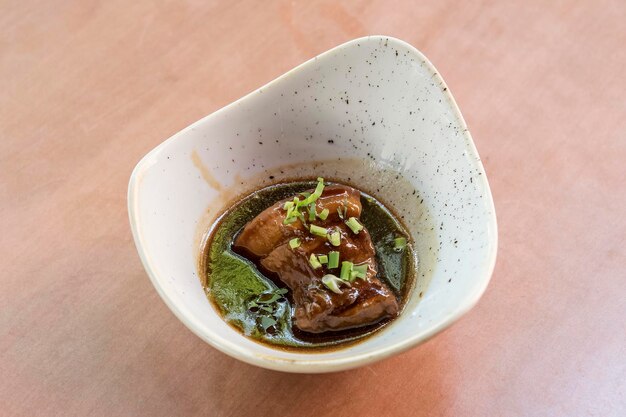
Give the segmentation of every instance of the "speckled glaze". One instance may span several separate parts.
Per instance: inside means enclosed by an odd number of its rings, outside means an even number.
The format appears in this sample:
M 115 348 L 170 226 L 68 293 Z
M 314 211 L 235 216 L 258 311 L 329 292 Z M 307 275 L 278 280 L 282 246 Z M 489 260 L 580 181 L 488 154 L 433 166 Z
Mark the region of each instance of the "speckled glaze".
M 136 245 L 152 282 L 169 307 L 194 333 L 225 353 L 258 366 L 290 372 L 329 372 L 364 365 L 413 347 L 453 323 L 477 302 L 489 282 L 496 258 L 497 228 L 493 203 L 484 170 L 463 119 L 447 87 L 430 62 L 418 50 L 399 40 L 382 36 L 372 36 L 345 43 L 305 63 L 254 92 L 184 129 L 146 155 L 135 168 L 129 184 L 129 213 Z M 401 316 L 380 332 L 361 343 L 338 350 L 318 353 L 283 351 L 250 341 L 227 325 L 213 309 L 202 290 L 197 269 L 202 236 L 216 216 L 240 195 L 257 187 L 292 178 L 321 176 L 354 185 L 378 197 L 397 213 L 411 232 L 419 261 L 417 285 Z

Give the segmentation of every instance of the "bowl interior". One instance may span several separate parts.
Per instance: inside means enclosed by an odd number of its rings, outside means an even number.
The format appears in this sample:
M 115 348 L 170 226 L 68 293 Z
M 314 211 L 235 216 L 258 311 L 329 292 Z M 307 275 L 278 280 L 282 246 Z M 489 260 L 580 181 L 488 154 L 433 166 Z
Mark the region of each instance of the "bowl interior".
M 311 60 L 247 96 L 188 127 L 154 149 L 136 167 L 129 187 L 129 209 L 136 245 L 152 281 L 167 304 L 190 329 L 217 348 L 244 361 L 269 368 L 299 372 L 323 372 L 362 365 L 415 345 L 447 326 L 473 306 L 487 286 L 494 264 L 497 243 L 495 213 L 485 174 L 467 128 L 445 84 L 425 57 L 410 45 L 392 38 L 374 36 L 351 41 Z M 362 342 L 346 348 L 319 353 L 281 351 L 250 341 L 227 325 L 208 302 L 201 285 L 197 270 L 201 239 L 211 221 L 242 192 L 285 179 L 319 176 L 348 182 L 380 198 L 402 218 L 413 237 L 419 261 L 417 286 L 401 316 L 380 332 Z

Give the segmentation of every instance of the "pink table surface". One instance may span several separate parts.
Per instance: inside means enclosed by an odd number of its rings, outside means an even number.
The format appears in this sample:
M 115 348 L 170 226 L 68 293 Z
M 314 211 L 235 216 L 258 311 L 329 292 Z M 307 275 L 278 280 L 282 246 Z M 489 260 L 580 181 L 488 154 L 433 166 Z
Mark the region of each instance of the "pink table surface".
M 479 1 L 475 2 L 297 1 L 19 1 L 0 4 L 0 416 L 62 415 L 359 416 L 626 416 L 626 1 Z M 345 41 L 368 34 L 386 34 L 406 40 L 424 52 L 439 69 L 459 103 L 482 156 L 492 187 L 500 228 L 499 256 L 492 281 L 479 305 L 449 330 L 415 349 L 366 368 L 328 375 L 289 375 L 245 365 L 213 349 L 187 330 L 160 300 L 144 272 L 132 242 L 126 211 L 126 188 L 130 172 L 142 155 L 181 128 L 265 83 L 307 59 Z

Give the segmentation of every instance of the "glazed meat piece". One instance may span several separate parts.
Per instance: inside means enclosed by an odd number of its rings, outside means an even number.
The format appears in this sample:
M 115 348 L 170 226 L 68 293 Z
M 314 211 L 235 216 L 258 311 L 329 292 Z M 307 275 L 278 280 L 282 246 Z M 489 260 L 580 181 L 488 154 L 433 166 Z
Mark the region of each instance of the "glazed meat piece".
M 246 225 L 237 238 L 235 245 L 245 249 L 251 256 L 259 258 L 266 256 L 279 245 L 291 238 L 308 234 L 300 220 L 286 225 L 282 223 L 285 217 L 284 203 L 292 199 L 287 199 L 278 202 L 262 212 Z M 360 217 L 361 211 L 360 192 L 350 187 L 336 185 L 325 187 L 322 196 L 315 202 L 318 213 L 326 207 L 329 211 L 328 218 L 324 221 L 317 221 L 315 223 L 325 227 L 329 224 L 340 221 L 337 209 L 344 206 L 347 210 L 347 217 Z
M 295 303 L 295 324 L 300 329 L 314 334 L 330 330 L 341 330 L 374 323 L 384 318 L 396 316 L 398 309 L 398 304 L 394 295 L 385 284 L 376 277 L 377 269 L 373 247 L 368 233 L 364 229 L 353 239 L 349 238 L 350 231 L 345 229 L 340 232 L 346 235 L 338 249 L 343 256 L 356 264 L 367 264 L 366 278 L 355 280 L 348 285 L 343 286 L 340 294 L 329 290 L 321 281 L 327 270 L 324 268 L 313 268 L 309 261 L 310 253 L 326 255 L 337 247 L 330 247 L 324 239 L 317 237 L 308 239 L 297 248 L 292 250 L 288 244 L 282 244 L 260 261 L 263 270 L 276 274 L 292 290 Z M 336 268 L 334 272 L 338 274 L 340 268 Z
M 328 209 L 328 216 L 325 220 L 315 219 L 314 224 L 340 234 L 339 246 L 332 245 L 327 237 L 313 234 L 301 220 L 288 224 L 284 224 L 285 217 L 284 200 L 267 209 L 246 225 L 235 241 L 234 249 L 255 261 L 263 271 L 276 276 L 291 289 L 295 306 L 295 324 L 300 330 L 312 333 L 341 330 L 363 326 L 397 315 L 399 308 L 395 295 L 377 276 L 377 266 L 374 247 L 369 234 L 365 228 L 356 233 L 347 226 L 344 220 L 353 217 L 357 218 L 361 215 L 360 193 L 350 186 L 327 186 L 315 203 L 317 212 Z M 331 251 L 339 252 L 342 261 L 349 261 L 355 265 L 367 265 L 365 276 L 349 281 L 341 281 L 339 290 L 334 291 L 322 281 L 327 274 L 339 275 L 341 267 L 329 268 L 328 264 L 317 267 L 310 262 L 310 256 L 328 256 Z M 299 245 L 293 248 L 288 242 L 297 236 Z

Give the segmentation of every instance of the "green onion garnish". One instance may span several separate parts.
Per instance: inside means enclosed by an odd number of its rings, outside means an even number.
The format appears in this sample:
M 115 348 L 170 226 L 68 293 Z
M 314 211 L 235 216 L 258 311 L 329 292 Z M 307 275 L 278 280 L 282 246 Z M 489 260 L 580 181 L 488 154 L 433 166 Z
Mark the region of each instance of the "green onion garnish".
M 328 232 L 327 229 L 316 225 L 311 225 L 309 231 L 313 234 L 317 236 L 323 237 L 327 237 L 326 236 Z
M 306 198 L 310 196 L 312 194 L 309 192 L 304 191 L 306 192 L 299 192 L 301 193 L 298 193 Z
M 406 246 L 407 242 L 407 241 L 405 237 L 399 237 L 394 239 L 394 250 L 398 252 L 402 251 Z
M 328 256 L 326 255 L 318 255 L 318 259 L 321 264 L 327 264 L 328 262 Z
M 324 186 L 324 179 L 320 177 L 317 179 L 318 183 L 313 193 L 307 197 L 301 202 L 300 201 L 299 206 L 305 206 L 309 204 L 313 203 L 320 197 L 323 192 Z
M 350 286 L 350 283 L 343 281 L 334 275 L 330 274 L 326 274 L 322 279 L 322 283 L 329 289 L 334 292 L 341 295 L 342 291 L 338 287 L 343 284 L 346 285 Z
M 327 235 L 327 237 L 330 243 L 334 246 L 340 246 L 341 240 L 341 235 L 339 231 L 335 231 Z
M 337 211 L 339 218 L 343 220 L 347 214 L 347 206 L 346 208 L 347 201 L 344 201 L 341 206 L 340 205 L 337 209 Z
M 285 220 L 287 220 L 291 219 L 294 215 L 295 208 L 293 202 L 287 202 L 286 205 L 289 203 L 292 203 L 288 205 Z
M 291 249 L 294 249 L 300 246 L 300 239 L 298 238 L 294 238 L 289 241 L 289 245 Z
M 295 217 L 289 217 L 291 218 L 286 218 L 283 220 L 283 224 L 289 224 L 293 223 L 298 219 Z
M 350 281 L 352 268 L 353 267 L 353 263 L 348 261 L 343 261 L 340 273 L 340 279 L 344 280 L 345 281 Z
M 352 267 L 352 272 L 355 273 L 355 278 L 359 278 L 364 279 L 366 278 L 366 274 L 368 269 L 368 265 L 366 264 L 362 264 L 360 265 L 356 265 Z
M 293 202 L 293 209 L 294 213 L 300 205 L 300 199 L 298 197 L 294 197 Z
M 328 254 L 328 268 L 331 269 L 337 268 L 339 265 L 339 259 L 340 259 L 338 251 L 330 251 Z
M 315 269 L 322 267 L 322 265 L 319 261 L 315 254 L 311 254 L 309 260 L 309 262 L 312 268 Z
M 345 223 L 352 231 L 353 233 L 357 234 L 363 229 L 363 225 L 359 223 L 359 221 L 354 217 L 350 217 Z
M 318 215 L 318 217 L 322 220 L 326 220 L 329 214 L 329 210 L 326 208 L 324 208 Z
M 316 218 L 316 209 L 315 204 L 311 203 L 309 207 L 309 221 L 314 221 Z
M 299 214 L 297 210 L 299 206 L 298 206 L 300 201 L 298 197 L 294 197 L 293 201 L 289 201 L 284 204 L 283 207 L 287 212 L 283 224 L 288 224 L 293 223 L 298 215 Z

